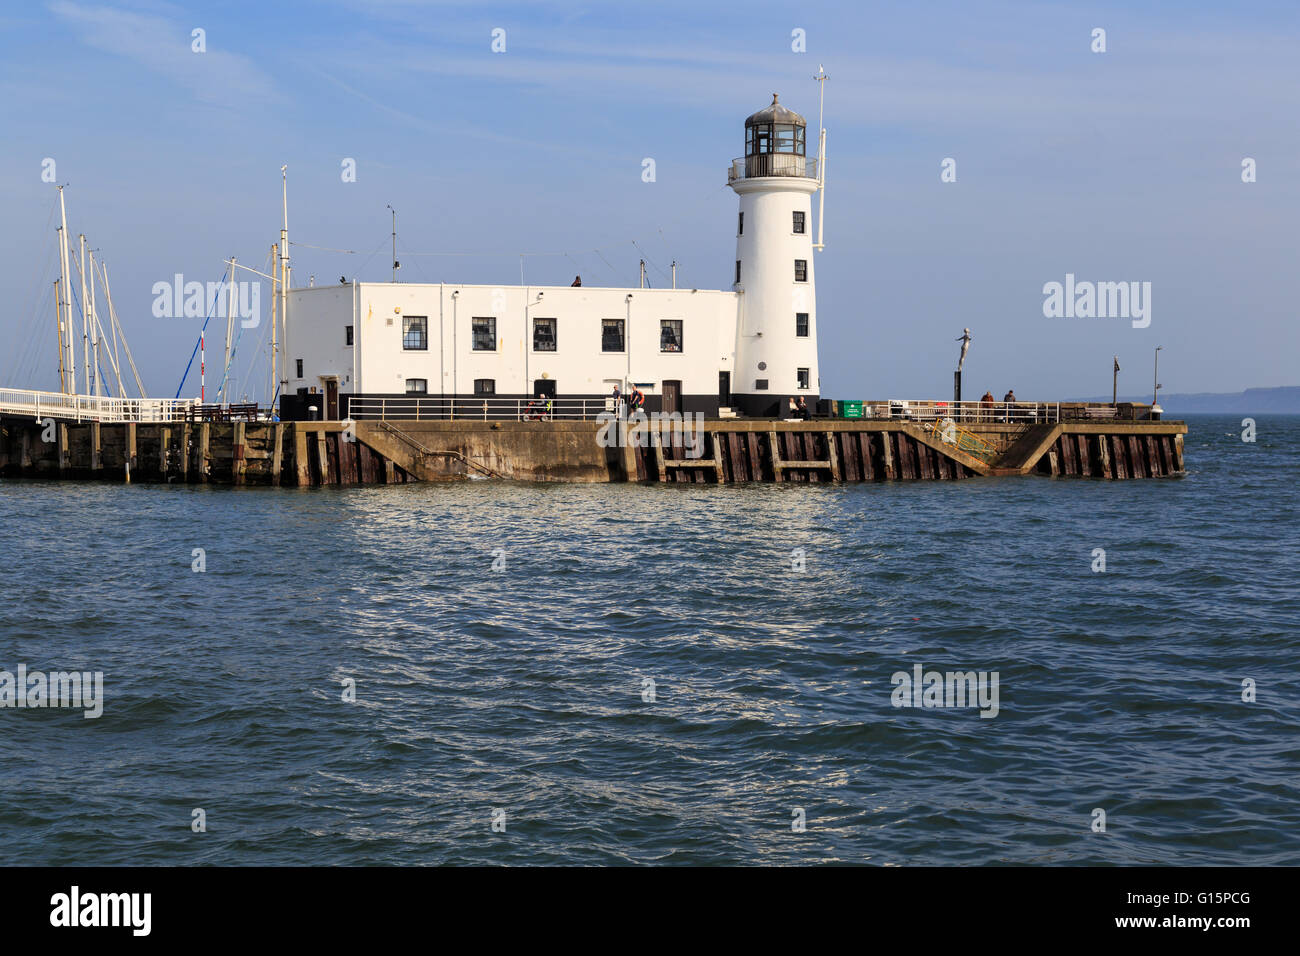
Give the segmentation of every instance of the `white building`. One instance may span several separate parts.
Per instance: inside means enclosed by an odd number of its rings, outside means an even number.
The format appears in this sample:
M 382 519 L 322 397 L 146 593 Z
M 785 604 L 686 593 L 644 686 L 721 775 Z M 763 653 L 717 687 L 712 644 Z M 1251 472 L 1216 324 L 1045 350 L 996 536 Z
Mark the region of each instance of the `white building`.
M 774 94 L 772 105 L 745 120 L 745 156 L 732 163 L 728 181 L 739 197 L 736 270 L 732 290 L 519 286 L 355 282 L 290 290 L 285 335 L 284 417 L 303 418 L 310 403 L 329 419 L 346 415 L 349 399 L 424 397 L 421 417 L 433 417 L 452 400 L 481 403 L 485 399 L 527 400 L 541 394 L 561 400 L 604 398 L 634 382 L 647 395 L 646 411 L 701 412 L 713 417 L 724 407 L 751 416 L 783 415 L 789 397 L 802 396 L 812 409 L 819 391 L 811 200 L 818 187 L 814 161 L 806 160 L 806 122 L 778 103 Z

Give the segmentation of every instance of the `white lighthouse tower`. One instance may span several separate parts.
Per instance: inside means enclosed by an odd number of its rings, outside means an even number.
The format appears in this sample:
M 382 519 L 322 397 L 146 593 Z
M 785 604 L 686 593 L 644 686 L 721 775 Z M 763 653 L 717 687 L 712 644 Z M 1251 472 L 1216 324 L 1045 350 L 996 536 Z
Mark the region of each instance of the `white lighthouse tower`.
M 745 155 L 731 164 L 729 184 L 739 196 L 735 289 L 741 293 L 740 317 L 737 329 L 733 402 L 742 413 L 753 416 L 784 415 L 790 397 L 803 397 L 811 410 L 819 394 L 816 306 L 813 254 L 811 196 L 818 190 L 817 161 L 806 159 L 806 120 L 780 104 L 775 93 L 771 105 L 745 120 Z

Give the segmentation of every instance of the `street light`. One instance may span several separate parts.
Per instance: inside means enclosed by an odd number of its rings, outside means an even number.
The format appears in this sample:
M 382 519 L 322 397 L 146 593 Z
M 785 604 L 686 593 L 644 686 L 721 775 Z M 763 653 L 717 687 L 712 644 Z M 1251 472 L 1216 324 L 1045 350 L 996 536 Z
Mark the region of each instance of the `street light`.
M 1158 390 L 1162 387 L 1158 382 L 1158 353 L 1162 350 L 1163 346 L 1157 346 L 1155 350 L 1154 360 L 1153 381 L 1153 403 L 1152 401 L 1153 410 L 1158 404 Z

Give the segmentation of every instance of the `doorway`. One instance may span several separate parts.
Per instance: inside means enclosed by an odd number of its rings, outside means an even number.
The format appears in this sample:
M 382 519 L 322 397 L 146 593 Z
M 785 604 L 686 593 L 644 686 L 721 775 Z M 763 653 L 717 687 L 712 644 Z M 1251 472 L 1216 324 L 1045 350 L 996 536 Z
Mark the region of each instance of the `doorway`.
M 539 396 L 551 399 L 555 399 L 557 392 L 557 384 L 555 379 L 544 378 L 534 380 L 533 397 Z
M 719 389 L 718 394 L 720 407 L 730 407 L 731 403 L 731 394 L 730 390 L 731 378 L 731 373 L 728 371 L 719 371 Z
M 661 411 L 666 414 L 681 413 L 681 380 L 670 381 L 666 380 L 662 382 L 661 393 Z
M 337 377 L 333 377 L 324 380 L 326 395 L 326 420 L 335 421 L 339 420 L 339 383 Z

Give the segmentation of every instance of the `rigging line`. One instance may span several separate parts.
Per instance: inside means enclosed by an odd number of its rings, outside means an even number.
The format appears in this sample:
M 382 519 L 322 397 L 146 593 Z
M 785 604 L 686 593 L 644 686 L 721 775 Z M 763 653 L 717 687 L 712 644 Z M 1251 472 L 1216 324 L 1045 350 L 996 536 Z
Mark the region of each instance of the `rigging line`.
M 178 399 L 191 369 L 194 358 L 197 354 L 209 321 L 213 313 L 222 288 L 226 282 L 226 272 L 224 269 L 222 274 L 206 317 L 184 373 L 174 398 Z
M 623 281 L 625 278 L 622 273 L 617 270 L 604 256 L 598 249 L 593 251 L 609 268 L 612 274 L 616 280 Z M 629 288 L 632 286 L 629 285 L 624 288 Z
M 298 246 L 325 251 L 330 251 L 347 254 L 357 254 L 356 250 L 347 250 L 308 244 L 291 240 L 289 243 L 290 246 Z
M 45 269 L 36 275 L 37 281 L 33 288 L 28 300 L 35 300 L 38 295 L 42 295 L 41 285 L 43 284 L 44 278 L 49 268 L 48 262 Z M 49 216 L 42 232 L 48 230 L 53 220 L 55 211 L 58 206 L 57 198 L 51 204 Z M 34 310 L 37 306 L 33 301 L 33 305 L 28 314 L 33 316 L 34 321 L 37 314 Z M 55 249 L 51 254 L 58 251 Z
M 651 259 L 637 243 L 634 239 L 632 243 L 636 249 L 640 252 L 643 258 L 663 275 L 667 278 L 669 277 L 669 273 Z
M 357 271 L 356 278 L 359 279 L 365 268 L 378 252 L 382 248 L 387 245 L 391 237 L 384 237 L 374 251 L 370 254 Z

